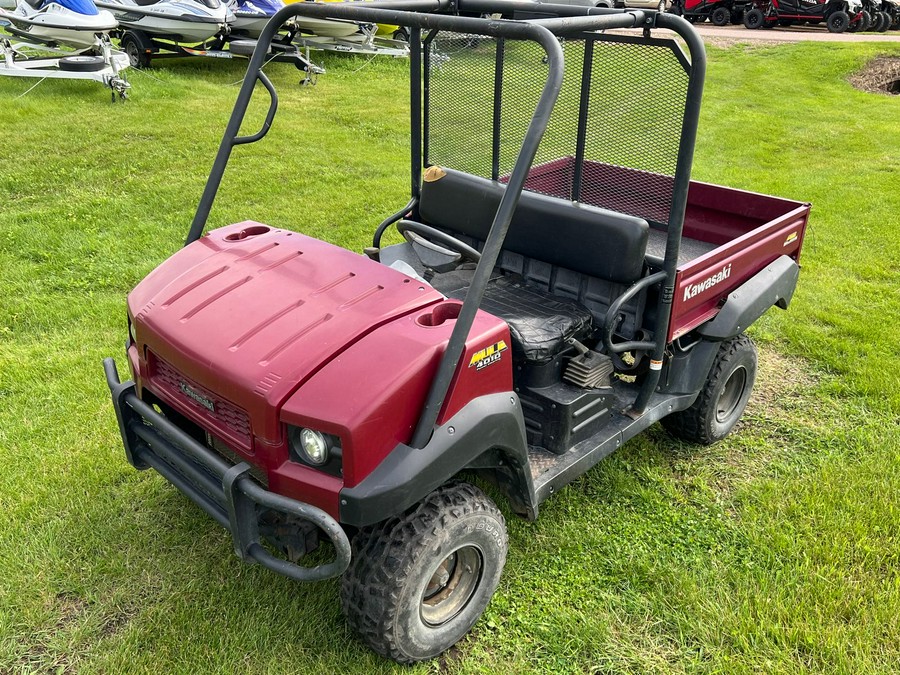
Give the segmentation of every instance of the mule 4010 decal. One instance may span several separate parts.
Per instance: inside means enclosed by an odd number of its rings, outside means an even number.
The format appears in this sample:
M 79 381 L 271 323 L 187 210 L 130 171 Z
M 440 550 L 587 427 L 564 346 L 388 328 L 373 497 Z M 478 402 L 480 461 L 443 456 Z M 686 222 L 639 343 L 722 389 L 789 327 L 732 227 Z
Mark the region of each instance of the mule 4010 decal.
M 503 351 L 507 350 L 507 345 L 503 339 L 489 346 L 474 353 L 470 361 L 469 367 L 475 367 L 478 371 L 500 360 Z

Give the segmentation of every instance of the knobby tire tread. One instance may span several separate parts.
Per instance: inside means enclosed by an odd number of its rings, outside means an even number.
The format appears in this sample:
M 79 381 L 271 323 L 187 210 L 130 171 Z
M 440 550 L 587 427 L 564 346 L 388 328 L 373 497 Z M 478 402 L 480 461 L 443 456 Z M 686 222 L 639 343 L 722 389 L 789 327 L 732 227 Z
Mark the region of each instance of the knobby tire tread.
M 724 351 L 720 349 L 715 360 L 709 376 L 696 401 L 687 409 L 668 415 L 661 420 L 661 424 L 668 432 L 677 437 L 692 442 L 708 445 L 718 440 L 711 436 L 705 424 L 703 412 L 711 403 L 716 387 L 711 383 L 717 383 L 725 370 L 729 368 L 733 358 L 742 351 L 754 351 L 754 346 L 752 341 L 745 333 L 726 341 L 727 347 Z
M 404 653 L 398 646 L 391 620 L 399 603 L 403 582 L 409 575 L 415 555 L 411 553 L 412 549 L 422 550 L 428 547 L 438 528 L 430 525 L 446 526 L 450 520 L 481 512 L 491 515 L 505 526 L 505 521 L 500 511 L 480 489 L 465 482 L 454 482 L 441 487 L 406 512 L 359 531 L 352 541 L 353 552 L 350 566 L 342 578 L 341 592 L 342 610 L 348 622 L 377 653 L 401 663 L 411 664 L 418 660 Z M 406 569 L 397 569 L 406 559 Z

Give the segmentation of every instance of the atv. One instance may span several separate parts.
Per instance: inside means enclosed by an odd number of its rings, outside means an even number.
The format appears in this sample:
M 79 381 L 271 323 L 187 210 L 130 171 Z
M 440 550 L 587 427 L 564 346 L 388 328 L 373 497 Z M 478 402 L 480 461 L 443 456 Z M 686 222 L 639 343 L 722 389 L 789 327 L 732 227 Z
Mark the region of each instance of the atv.
M 894 22 L 896 7 L 890 0 L 863 0 L 862 4 L 863 12 L 863 23 L 867 25 L 859 30 L 868 30 L 879 32 L 886 32 Z
M 677 0 L 673 5 L 672 13 L 682 16 L 691 23 L 701 23 L 707 19 L 716 26 L 738 25 L 742 23 L 745 9 L 750 0 Z
M 764 28 L 772 28 L 778 25 L 787 26 L 800 22 L 808 22 L 812 24 L 818 24 L 824 21 L 829 31 L 833 33 L 852 32 L 867 28 L 864 24 L 864 14 L 859 0 L 755 0 L 746 12 L 743 19 L 745 27 L 749 29 Z
M 498 586 L 509 543 L 499 498 L 510 512 L 533 521 L 543 502 L 657 421 L 678 438 L 705 445 L 725 438 L 740 421 L 756 378 L 758 353 L 745 331 L 772 306 L 787 308 L 797 284 L 810 204 L 690 180 L 706 64 L 704 45 L 688 22 L 669 14 L 501 0 L 411 1 L 394 10 L 376 3 L 296 3 L 283 8 L 266 27 L 251 61 L 184 246 L 137 285 L 128 297 L 126 358 L 132 379 L 121 383 L 113 359 L 103 362 L 127 459 L 137 469 L 153 468 L 231 533 L 237 556 L 302 582 L 341 577 L 341 606 L 348 622 L 375 651 L 404 664 L 435 657 L 461 639 L 480 617 Z M 233 149 L 265 138 L 275 118 L 278 95 L 262 68 L 276 27 L 296 15 L 405 26 L 410 37 L 410 200 L 376 226 L 371 247 L 360 255 L 280 226 L 244 221 L 202 233 Z M 238 135 L 257 82 L 269 93 L 269 108 L 259 132 Z M 354 190 L 378 190 L 363 177 Z

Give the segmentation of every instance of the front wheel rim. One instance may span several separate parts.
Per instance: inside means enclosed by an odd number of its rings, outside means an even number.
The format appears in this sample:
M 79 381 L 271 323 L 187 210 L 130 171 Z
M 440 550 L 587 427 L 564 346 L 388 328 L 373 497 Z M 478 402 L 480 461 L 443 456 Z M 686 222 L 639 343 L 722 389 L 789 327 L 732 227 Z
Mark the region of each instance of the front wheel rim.
M 739 406 L 746 388 L 747 376 L 746 368 L 742 366 L 733 371 L 726 382 L 721 394 L 718 399 L 716 410 L 716 421 L 721 424 L 726 422 L 732 417 Z
M 464 546 L 452 552 L 437 565 L 423 591 L 420 606 L 420 615 L 425 624 L 432 627 L 443 625 L 460 614 L 473 598 L 481 580 L 484 565 L 482 552 L 474 546 Z

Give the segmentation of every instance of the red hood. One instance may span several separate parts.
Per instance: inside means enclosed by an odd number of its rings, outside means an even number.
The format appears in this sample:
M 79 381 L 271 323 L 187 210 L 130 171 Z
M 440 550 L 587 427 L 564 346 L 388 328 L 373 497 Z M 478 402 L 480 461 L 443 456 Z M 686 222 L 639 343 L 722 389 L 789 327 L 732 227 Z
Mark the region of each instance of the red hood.
M 256 433 L 274 441 L 279 433 L 273 411 L 310 376 L 339 353 L 377 327 L 442 298 L 436 290 L 365 257 L 303 235 L 246 221 L 214 231 L 172 256 L 143 280 L 128 297 L 139 343 L 199 385 L 249 412 Z

